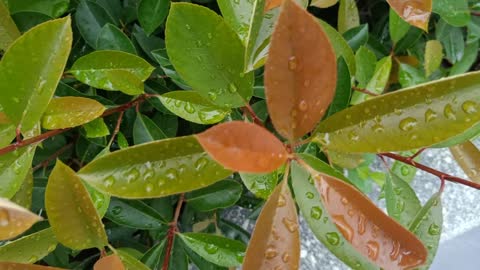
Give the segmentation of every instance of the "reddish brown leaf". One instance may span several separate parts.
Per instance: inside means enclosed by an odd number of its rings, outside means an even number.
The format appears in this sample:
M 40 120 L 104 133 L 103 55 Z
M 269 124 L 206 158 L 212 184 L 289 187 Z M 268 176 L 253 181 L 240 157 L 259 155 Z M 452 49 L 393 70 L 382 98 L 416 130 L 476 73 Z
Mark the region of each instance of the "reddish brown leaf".
M 480 151 L 472 142 L 468 141 L 461 144 L 450 147 L 450 150 L 455 159 L 465 173 L 471 180 L 476 182 L 480 182 Z
M 259 173 L 273 171 L 283 164 L 287 159 L 288 154 L 282 142 L 266 129 L 255 124 L 238 121 L 234 121 L 217 125 L 200 134 L 196 135 L 196 137 L 202 146 L 211 156 L 214 159 L 228 169 L 244 172 Z
M 5 240 L 13 238 L 24 232 L 28 229 L 35 223 L 42 220 L 43 218 L 16 204 L 5 199 L 0 198 L 0 240 Z
M 265 71 L 265 86 L 268 109 L 275 128 L 280 134 L 291 141 L 301 137 L 313 129 L 324 114 L 332 100 L 335 92 L 337 70 L 335 53 L 326 35 L 316 19 L 292 0 L 285 0 L 275 29 L 273 34 Z
M 272 9 L 277 7 L 281 5 L 282 1 L 283 0 L 266 0 L 265 7 L 265 12 Z
M 121 260 L 117 255 L 113 254 L 102 258 L 96 262 L 94 266 L 94 270 L 124 270 L 125 268 Z
M 410 24 L 426 31 L 428 30 L 428 24 L 432 9 L 432 0 L 387 0 L 387 1 L 395 12 L 403 19 Z
M 52 267 L 38 265 L 26 264 L 17 263 L 9 262 L 0 262 L 0 269 L 5 270 L 64 270 L 64 269 Z
M 329 176 L 320 175 L 316 177 L 315 185 L 320 194 L 326 208 L 339 230 L 348 241 L 362 254 L 367 257 L 373 262 L 384 269 L 394 270 L 399 269 L 412 269 L 425 263 L 428 253 L 421 241 L 416 238 L 413 234 L 389 217 L 372 203 L 367 197 L 345 182 Z
M 298 226 L 298 222 L 295 204 L 293 200 L 288 186 L 287 181 L 283 181 L 274 191 L 266 203 L 258 219 L 244 259 L 243 269 L 268 269 L 297 270 L 299 267 L 300 253 L 300 244 Z

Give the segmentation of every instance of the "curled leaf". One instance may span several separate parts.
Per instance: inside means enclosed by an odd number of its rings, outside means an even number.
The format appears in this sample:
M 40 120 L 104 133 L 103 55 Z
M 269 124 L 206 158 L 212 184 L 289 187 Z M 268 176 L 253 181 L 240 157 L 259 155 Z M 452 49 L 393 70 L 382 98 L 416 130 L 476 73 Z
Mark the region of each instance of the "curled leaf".
M 119 256 L 113 254 L 102 258 L 96 262 L 94 266 L 94 270 L 124 270 L 125 268 Z
M 46 129 L 60 129 L 78 126 L 89 122 L 102 115 L 106 108 L 96 100 L 80 97 L 60 97 L 51 100 L 43 116 L 42 123 L 42 127 Z
M 33 233 L 10 242 L 0 247 L 0 261 L 6 261 L 20 263 L 34 263 L 39 260 L 40 260 L 56 249 L 58 242 L 56 239 L 52 229 L 48 228 L 43 230 Z
M 255 124 L 238 121 L 234 121 L 217 125 L 200 134 L 196 135 L 196 137 L 202 146 L 214 159 L 225 167 L 236 171 L 256 173 L 264 173 L 273 171 L 286 162 L 288 154 L 282 142 L 267 130 Z
M 24 232 L 28 229 L 35 223 L 41 220 L 43 218 L 32 213 L 26 209 L 5 199 L 0 198 L 0 240 L 4 240 L 12 238 Z
M 267 99 L 268 110 L 273 123 L 277 131 L 283 136 L 291 141 L 299 138 L 312 130 L 325 113 L 334 96 L 336 84 L 337 68 L 335 54 L 326 34 L 315 18 L 292 0 L 285 0 L 276 27 L 273 34 L 265 71 L 265 91 Z
M 463 142 L 464 143 L 450 147 L 450 151 L 457 162 L 465 173 L 471 180 L 476 182 L 480 182 L 480 150 L 470 141 Z
M 432 0 L 386 0 L 392 8 L 399 16 L 412 25 L 417 27 L 425 31 L 428 31 L 428 24 L 432 9 Z

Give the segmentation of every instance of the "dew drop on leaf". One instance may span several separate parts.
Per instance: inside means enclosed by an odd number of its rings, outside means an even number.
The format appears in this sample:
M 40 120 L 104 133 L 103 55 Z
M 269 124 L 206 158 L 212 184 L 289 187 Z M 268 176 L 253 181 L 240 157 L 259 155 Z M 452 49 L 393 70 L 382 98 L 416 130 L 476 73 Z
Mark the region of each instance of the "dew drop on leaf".
M 116 181 L 115 177 L 113 175 L 108 177 L 104 180 L 104 185 L 107 189 L 108 188 L 114 185 Z
M 368 241 L 367 244 L 368 257 L 375 261 L 378 257 L 380 249 L 380 246 L 378 242 L 376 241 Z
M 308 107 L 308 104 L 306 100 L 301 100 L 298 105 L 299 110 L 303 112 L 307 111 Z
M 284 217 L 282 220 L 282 222 L 289 232 L 293 233 L 297 231 L 298 227 L 297 221 L 289 219 L 288 217 Z
M 288 263 L 290 259 L 290 255 L 289 254 L 285 252 L 282 256 L 282 260 L 284 263 Z
M 400 129 L 404 131 L 409 131 L 413 129 L 417 124 L 417 120 L 415 118 L 411 117 L 407 117 L 407 118 L 401 120 L 399 126 Z
M 448 119 L 452 120 L 456 120 L 456 117 L 452 107 L 451 104 L 447 104 L 444 108 L 444 116 Z
M 440 226 L 434 223 L 430 225 L 428 229 L 428 233 L 431 235 L 436 235 L 440 234 L 441 230 Z
M 296 69 L 297 67 L 297 60 L 295 56 L 290 56 L 288 59 L 288 69 L 292 71 Z
M 178 177 L 178 173 L 176 169 L 175 168 L 171 168 L 166 171 L 165 175 L 167 179 L 172 181 L 177 179 Z
M 310 215 L 313 219 L 319 220 L 321 218 L 322 214 L 322 209 L 320 207 L 316 206 L 315 206 L 311 208 Z
M 473 114 L 477 112 L 477 104 L 475 102 L 471 101 L 466 101 L 462 104 L 462 108 L 465 113 L 469 114 Z
M 334 246 L 338 245 L 340 241 L 340 237 L 339 237 L 338 233 L 334 232 L 330 232 L 326 234 L 326 238 L 329 244 L 334 245 Z
M 270 246 L 271 247 L 268 247 L 265 251 L 265 258 L 268 259 L 272 259 L 276 257 L 278 253 L 275 248 Z
M 427 111 L 425 113 L 425 122 L 429 123 L 430 122 L 431 122 L 437 118 L 437 114 L 432 110 L 431 109 L 427 109 Z
M 308 199 L 313 199 L 314 198 L 314 194 L 312 192 L 308 192 L 305 194 Z

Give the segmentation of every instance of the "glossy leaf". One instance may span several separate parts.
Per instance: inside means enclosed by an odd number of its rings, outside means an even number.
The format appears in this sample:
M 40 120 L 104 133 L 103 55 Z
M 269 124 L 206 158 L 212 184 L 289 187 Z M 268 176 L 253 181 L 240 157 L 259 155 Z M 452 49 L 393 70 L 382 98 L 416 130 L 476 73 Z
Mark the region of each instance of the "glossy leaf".
M 114 24 L 106 23 L 102 28 L 98 35 L 96 43 L 96 50 L 113 50 L 122 51 L 127 53 L 136 54 L 136 50 L 133 44 L 127 36 L 118 28 Z
M 106 214 L 106 218 L 120 225 L 137 229 L 143 229 L 147 230 L 158 229 L 162 228 L 166 223 L 163 217 L 153 208 L 141 201 L 133 200 L 122 200 L 114 198 L 110 201 L 110 205 Z
M 376 65 L 375 70 L 373 76 L 367 84 L 365 88 L 369 91 L 376 94 L 382 94 L 386 87 L 388 83 L 390 77 L 392 66 L 392 60 L 391 56 L 387 56 L 379 61 Z M 356 105 L 372 97 L 368 95 L 360 92 L 354 92 L 352 99 L 351 104 Z
M 278 7 L 282 4 L 282 0 L 266 0 L 265 7 L 265 11 L 267 11 Z
M 391 38 L 394 43 L 396 43 L 402 39 L 407 33 L 410 28 L 410 25 L 406 22 L 392 9 L 390 9 L 389 16 L 389 30 Z
M 15 23 L 10 16 L 8 8 L 7 8 L 3 2 L 0 2 L 0 33 L 2 33 L 0 36 L 0 50 L 6 50 L 10 44 L 20 36 L 20 33 Z
M 184 233 L 178 235 L 190 249 L 191 249 L 206 260 L 221 266 L 228 267 L 240 266 L 242 262 L 246 246 L 241 242 L 220 236 L 202 233 Z
M 102 258 L 96 262 L 93 268 L 95 270 L 125 270 L 125 268 L 119 256 L 113 254 Z
M 332 150 L 344 152 L 374 152 L 399 151 L 414 149 L 425 147 L 441 142 L 464 132 L 480 121 L 480 111 L 479 107 L 480 97 L 475 93 L 480 81 L 480 72 L 475 72 L 428 83 L 374 98 L 340 112 L 320 123 L 315 140 Z M 450 129 L 443 129 L 447 124 Z
M 327 211 L 313 183 L 313 180 L 307 171 L 303 169 L 294 161 L 292 164 L 292 185 L 295 195 L 296 201 L 305 220 L 315 236 L 319 240 L 337 257 L 349 266 L 355 269 L 378 269 L 361 254 L 347 241 L 333 222 L 331 216 Z M 325 163 L 313 156 L 307 155 L 301 155 L 302 159 L 308 158 L 308 164 L 316 170 L 322 173 L 340 177 L 345 177 L 343 175 Z
M 356 68 L 355 79 L 359 82 L 358 87 L 365 88 L 368 83 L 372 78 L 375 73 L 377 59 L 374 53 L 365 46 L 361 46 L 358 50 L 355 55 Z
M 466 26 L 469 22 L 471 18 L 469 9 L 468 0 L 433 0 L 433 12 L 434 12 L 440 15 L 442 19 L 446 21 L 451 25 L 459 27 Z
M 340 33 L 344 33 L 350 29 L 351 29 L 360 25 L 360 21 L 358 9 L 355 0 L 340 0 L 339 10 L 338 17 L 338 30 Z
M 117 254 L 120 258 L 125 268 L 125 270 L 150 270 L 150 268 L 149 268 L 134 257 L 125 251 L 123 250 L 117 250 Z
M 158 269 L 161 264 L 162 256 L 164 252 L 165 249 L 166 239 L 165 239 L 160 242 L 152 247 L 147 251 L 144 254 L 141 259 L 141 262 L 151 269 L 156 269 L 157 267 Z
M 229 111 L 215 105 L 205 99 L 195 91 L 172 91 L 162 95 L 159 99 L 166 108 L 176 115 L 186 120 L 200 124 L 213 124 L 222 121 L 229 112 Z
M 93 1 L 87 0 L 82 0 L 78 5 L 76 10 L 75 17 L 76 25 L 78 26 L 81 36 L 83 37 L 87 44 L 94 48 L 96 47 L 98 37 L 104 26 L 108 23 L 115 24 L 114 20 L 102 6 L 97 3 Z
M 85 128 L 86 137 L 89 138 L 95 138 L 104 137 L 111 134 L 108 127 L 103 119 L 104 118 L 97 118 L 83 125 L 84 130 Z
M 368 24 L 363 24 L 346 31 L 343 35 L 343 36 L 347 42 L 350 47 L 355 51 L 357 51 L 361 46 L 366 45 L 369 39 L 369 28 Z
M 95 100 L 81 97 L 59 97 L 51 100 L 42 118 L 42 127 L 46 129 L 63 129 L 82 125 L 100 117 L 105 110 L 104 106 Z
M 409 228 L 423 243 L 427 247 L 428 251 L 428 257 L 426 262 L 424 266 L 418 268 L 422 270 L 427 270 L 432 262 L 436 254 L 440 240 L 443 223 L 442 205 L 440 193 L 435 193 L 427 202 L 417 214 L 410 224 Z
M 166 46 L 168 54 L 173 65 L 182 78 L 194 89 L 217 105 L 224 107 L 241 107 L 252 97 L 253 73 L 243 74 L 244 50 L 241 42 L 233 30 L 224 22 L 222 18 L 209 9 L 196 5 L 185 3 L 173 3 L 166 24 Z
M 89 163 L 78 172 L 80 177 L 98 190 L 117 197 L 134 198 L 161 197 L 192 190 L 204 187 L 223 179 L 231 174 L 207 155 L 194 137 L 180 137 L 147 143 L 117 151 L 99 158 Z
M 26 264 L 7 262 L 0 262 L 0 269 L 13 270 L 64 270 L 64 269 L 53 267 L 38 265 Z
M 348 184 L 343 181 L 327 175 L 315 175 L 315 185 L 326 208 L 331 216 L 333 221 L 342 234 L 353 246 L 358 251 L 377 265 L 385 269 L 402 269 L 413 268 L 422 265 L 425 261 L 428 254 L 426 249 L 418 239 L 406 229 L 389 217 L 364 195 Z
M 279 169 L 269 173 L 262 174 L 244 173 L 239 173 L 242 180 L 247 189 L 258 197 L 263 199 L 267 199 L 274 190 L 277 184 L 278 179 L 279 175 Z
M 28 210 L 6 199 L 0 198 L 0 240 L 4 240 L 13 238 L 24 232 L 28 229 L 35 223 L 43 219 L 43 218 L 32 213 Z
M 248 246 L 243 264 L 243 269 L 274 269 L 277 267 L 281 267 L 285 269 L 298 269 L 300 258 L 300 250 L 299 227 L 295 204 L 292 197 L 287 181 L 278 185 L 265 204 L 258 218 L 250 241 Z
M 67 11 L 70 0 L 21 0 L 23 1 L 8 0 L 8 6 L 11 12 L 12 13 L 27 12 L 38 12 L 49 16 L 53 18 L 56 18 L 62 15 Z
M 422 69 L 413 67 L 413 66 L 406 64 L 400 63 L 399 66 L 398 76 L 398 80 L 402 87 L 404 88 L 413 87 L 413 86 L 421 84 L 427 81 L 424 71 Z
M 100 192 L 88 185 L 88 184 L 84 183 L 85 187 L 87 190 L 100 218 L 104 217 L 109 207 L 111 198 L 110 195 L 106 194 Z
M 50 175 L 46 189 L 45 196 L 45 205 L 49 220 L 56 237 L 60 243 L 72 249 L 80 250 L 94 247 L 103 248 L 108 242 L 106 234 L 103 225 L 86 189 L 83 185 L 79 177 L 68 167 L 59 160 L 57 160 L 56 164 Z M 70 228 L 66 231 L 64 228 Z
M 166 17 L 168 13 L 170 4 L 170 0 L 141 0 L 138 5 L 138 19 L 146 34 L 150 35 L 162 24 Z
M 0 146 L 2 147 L 6 146 L 12 142 L 12 141 L 15 136 L 15 126 L 11 124 L 10 120 L 7 117 L 2 111 L 3 110 L 0 105 Z
M 23 132 L 31 130 L 40 119 L 48 104 L 63 73 L 70 51 L 72 40 L 72 33 L 70 27 L 70 16 L 62 19 L 54 20 L 36 26 L 16 40 L 9 48 L 3 56 L 0 65 L 0 90 L 0 104 L 3 108 L 3 112 L 5 113 L 15 126 L 20 125 Z M 33 46 L 35 49 L 35 57 L 32 57 L 30 51 Z
M 461 61 L 456 62 L 450 70 L 450 75 L 456 75 L 464 73 L 468 71 L 469 71 L 478 55 L 479 51 L 479 43 L 477 42 L 472 42 L 466 44 L 463 56 L 460 60 Z
M 187 246 L 185 249 L 185 253 L 187 254 L 189 259 L 197 266 L 199 270 L 228 270 L 228 268 L 224 267 L 218 266 L 204 259 L 199 255 L 189 248 Z
M 342 58 L 337 61 L 337 81 L 335 93 L 333 100 L 330 105 L 326 115 L 330 116 L 348 107 L 350 100 L 352 92 L 351 85 L 351 76 L 346 62 Z
M 255 124 L 238 121 L 234 121 L 217 125 L 202 133 L 196 135 L 196 137 L 204 149 L 218 162 L 226 168 L 237 171 L 255 173 L 266 173 L 274 170 L 285 163 L 288 154 L 283 144 L 272 134 L 266 129 Z M 250 162 L 253 160 L 257 162 Z
M 15 194 L 20 188 L 27 174 L 31 167 L 32 162 L 35 150 L 35 146 L 21 149 L 4 155 L 0 155 L 0 197 L 8 198 L 12 198 Z
M 80 58 L 74 63 L 70 71 L 78 80 L 88 85 L 105 90 L 119 90 L 127 94 L 134 95 L 143 93 L 143 83 L 150 75 L 154 68 L 147 62 L 143 59 L 135 55 L 117 51 L 96 51 Z
M 252 7 L 252 13 L 249 17 L 247 35 L 245 41 L 245 59 L 244 68 L 246 73 L 255 69 L 255 57 L 256 49 L 258 49 L 257 38 L 261 30 L 262 26 L 262 22 L 264 18 L 265 0 L 254 0 Z
M 423 30 L 428 32 L 428 24 L 432 9 L 432 0 L 387 0 L 393 10 L 403 19 L 410 24 Z
M 137 114 L 137 116 L 133 126 L 133 139 L 135 144 L 140 144 L 157 140 L 163 139 L 168 137 L 164 133 L 151 119 L 146 116 L 141 114 Z
M 4 262 L 6 261 L 20 263 L 33 263 L 40 260 L 46 256 L 50 253 L 54 251 L 58 243 L 53 232 L 52 228 L 48 228 L 29 235 L 25 236 L 14 241 L 8 243 L 0 247 L 0 262 Z
M 321 8 L 327 8 L 332 6 L 336 4 L 339 0 L 313 0 L 310 5 L 315 6 Z
M 334 95 L 336 82 L 336 56 L 325 33 L 313 17 L 292 0 L 285 0 L 272 39 L 265 70 L 265 88 L 269 113 L 276 130 L 283 136 L 291 141 L 298 139 L 313 129 L 324 114 Z M 313 59 L 322 59 L 321 63 Z
M 12 198 L 11 201 L 16 204 L 27 209 L 30 209 L 32 205 L 32 200 L 33 178 L 33 174 L 32 170 L 30 170 L 25 177 L 22 184 L 20 188 L 15 194 Z
M 425 54 L 425 65 L 426 77 L 430 76 L 433 72 L 439 68 L 443 59 L 443 47 L 439 41 L 435 40 L 430 40 L 426 43 Z
M 202 189 L 196 190 L 186 194 L 186 200 L 189 205 L 198 211 L 202 211 L 205 212 L 214 210 L 220 208 L 225 208 L 229 207 L 233 205 L 239 200 L 243 190 L 242 185 L 235 181 L 231 180 L 224 180 Z
M 464 143 L 450 147 L 450 151 L 458 164 L 469 178 L 473 181 L 480 182 L 480 150 L 470 141 L 463 142 Z
M 411 188 L 409 184 L 404 181 L 398 176 L 392 173 L 387 174 L 385 186 L 384 185 L 387 211 L 390 217 L 394 219 L 404 226 L 407 226 L 412 220 L 421 208 L 421 204 L 413 189 Z
M 453 64 L 454 64 L 461 60 L 464 54 L 465 44 L 463 33 L 461 28 L 451 26 L 443 20 L 440 20 L 436 27 L 436 39 L 442 43 L 444 50 L 445 54 L 445 58 L 449 60 Z

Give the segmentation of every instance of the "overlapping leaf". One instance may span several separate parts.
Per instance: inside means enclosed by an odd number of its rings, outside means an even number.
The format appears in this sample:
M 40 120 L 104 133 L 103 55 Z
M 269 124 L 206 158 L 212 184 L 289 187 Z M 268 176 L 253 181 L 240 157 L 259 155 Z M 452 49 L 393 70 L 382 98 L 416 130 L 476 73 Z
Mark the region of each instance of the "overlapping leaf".
M 0 31 L 3 35 L 0 35 L 0 50 L 6 50 L 11 43 L 20 36 L 20 33 L 14 22 L 10 16 L 8 8 L 7 8 L 3 2 L 0 2 Z
M 278 179 L 279 175 L 279 169 L 269 173 L 262 174 L 240 173 L 240 176 L 244 184 L 250 192 L 263 199 L 267 199 L 274 190 L 277 184 Z
M 166 223 L 163 217 L 154 209 L 141 201 L 131 200 L 131 201 L 116 199 L 115 198 L 111 200 L 110 205 L 106 214 L 106 218 L 120 225 L 137 229 L 143 229 L 148 230 L 159 229 L 163 227 Z
M 28 229 L 35 223 L 43 219 L 43 218 L 32 213 L 28 210 L 5 199 L 0 198 L 0 240 L 4 240 L 13 238 L 24 232 Z
M 425 67 L 426 77 L 430 76 L 433 72 L 439 68 L 443 59 L 443 48 L 440 42 L 436 40 L 430 40 L 426 43 L 425 54 Z
M 96 262 L 93 268 L 95 270 L 124 270 L 125 268 L 119 256 L 114 254 L 110 255 L 102 258 Z
M 97 50 L 113 50 L 122 51 L 127 53 L 136 54 L 136 50 L 133 44 L 127 36 L 118 28 L 112 24 L 108 23 L 104 25 L 99 33 L 97 38 L 96 45 Z
M 7 262 L 0 262 L 0 269 L 17 270 L 66 270 L 59 268 L 46 266 L 38 265 L 26 264 Z
M 168 13 L 170 4 L 170 0 L 142 0 L 138 5 L 138 18 L 140 23 L 145 31 L 147 35 L 151 35 L 156 29 L 158 27 L 162 24 L 166 17 Z
M 12 152 L 8 153 L 4 155 L 0 155 L 0 197 L 8 198 L 12 198 L 15 194 L 20 188 L 27 174 L 31 167 L 35 149 L 35 146 L 31 146 Z
M 97 3 L 93 1 L 87 0 L 82 0 L 78 5 L 76 10 L 75 17 L 76 25 L 78 26 L 80 33 L 87 44 L 94 48 L 95 48 L 97 43 L 98 37 L 103 27 L 108 23 L 115 24 L 114 20 L 102 6 Z
M 42 127 L 46 129 L 60 129 L 78 126 L 87 123 L 100 116 L 105 111 L 105 107 L 95 100 L 81 97 L 59 97 L 51 100 L 43 116 L 42 123 Z
M 12 202 L 27 209 L 30 209 L 32 204 L 32 200 L 33 180 L 33 172 L 31 169 L 27 174 L 20 188 L 11 199 Z
M 340 33 L 344 33 L 347 31 L 360 25 L 360 21 L 358 9 L 355 0 L 340 0 L 339 10 L 338 17 L 338 29 Z
M 318 20 L 326 34 L 335 52 L 337 58 L 343 57 L 347 64 L 350 72 L 350 74 L 355 74 L 356 70 L 356 66 L 354 53 L 352 49 L 348 44 L 342 35 L 334 28 L 327 23 L 319 19 Z
M 144 264 L 128 253 L 122 250 L 117 250 L 117 254 L 120 258 L 126 270 L 149 270 L 151 269 Z
M 27 263 L 34 263 L 39 260 L 40 260 L 46 256 L 50 253 L 54 251 L 57 246 L 58 242 L 55 237 L 53 230 L 50 228 L 45 229 L 23 237 L 16 240 L 8 243 L 0 247 L 0 262 L 4 262 Z
M 450 147 L 451 152 L 458 164 L 469 178 L 473 181 L 480 182 L 480 150 L 470 141 L 463 142 L 464 143 Z
M 202 189 L 196 190 L 186 194 L 186 201 L 195 209 L 199 211 L 211 211 L 220 208 L 225 208 L 229 207 L 233 205 L 239 200 L 243 190 L 242 185 L 232 180 L 225 180 L 215 183 L 208 187 Z
M 428 30 L 428 24 L 432 9 L 432 0 L 387 0 L 387 1 L 395 12 L 406 21 L 410 24 L 426 31 Z
M 393 218 L 397 221 L 404 226 L 408 226 L 418 212 L 422 207 L 420 202 L 414 191 L 407 182 L 404 181 L 398 176 L 393 173 L 387 174 L 387 176 L 384 188 L 385 192 L 385 196 L 388 215 Z

